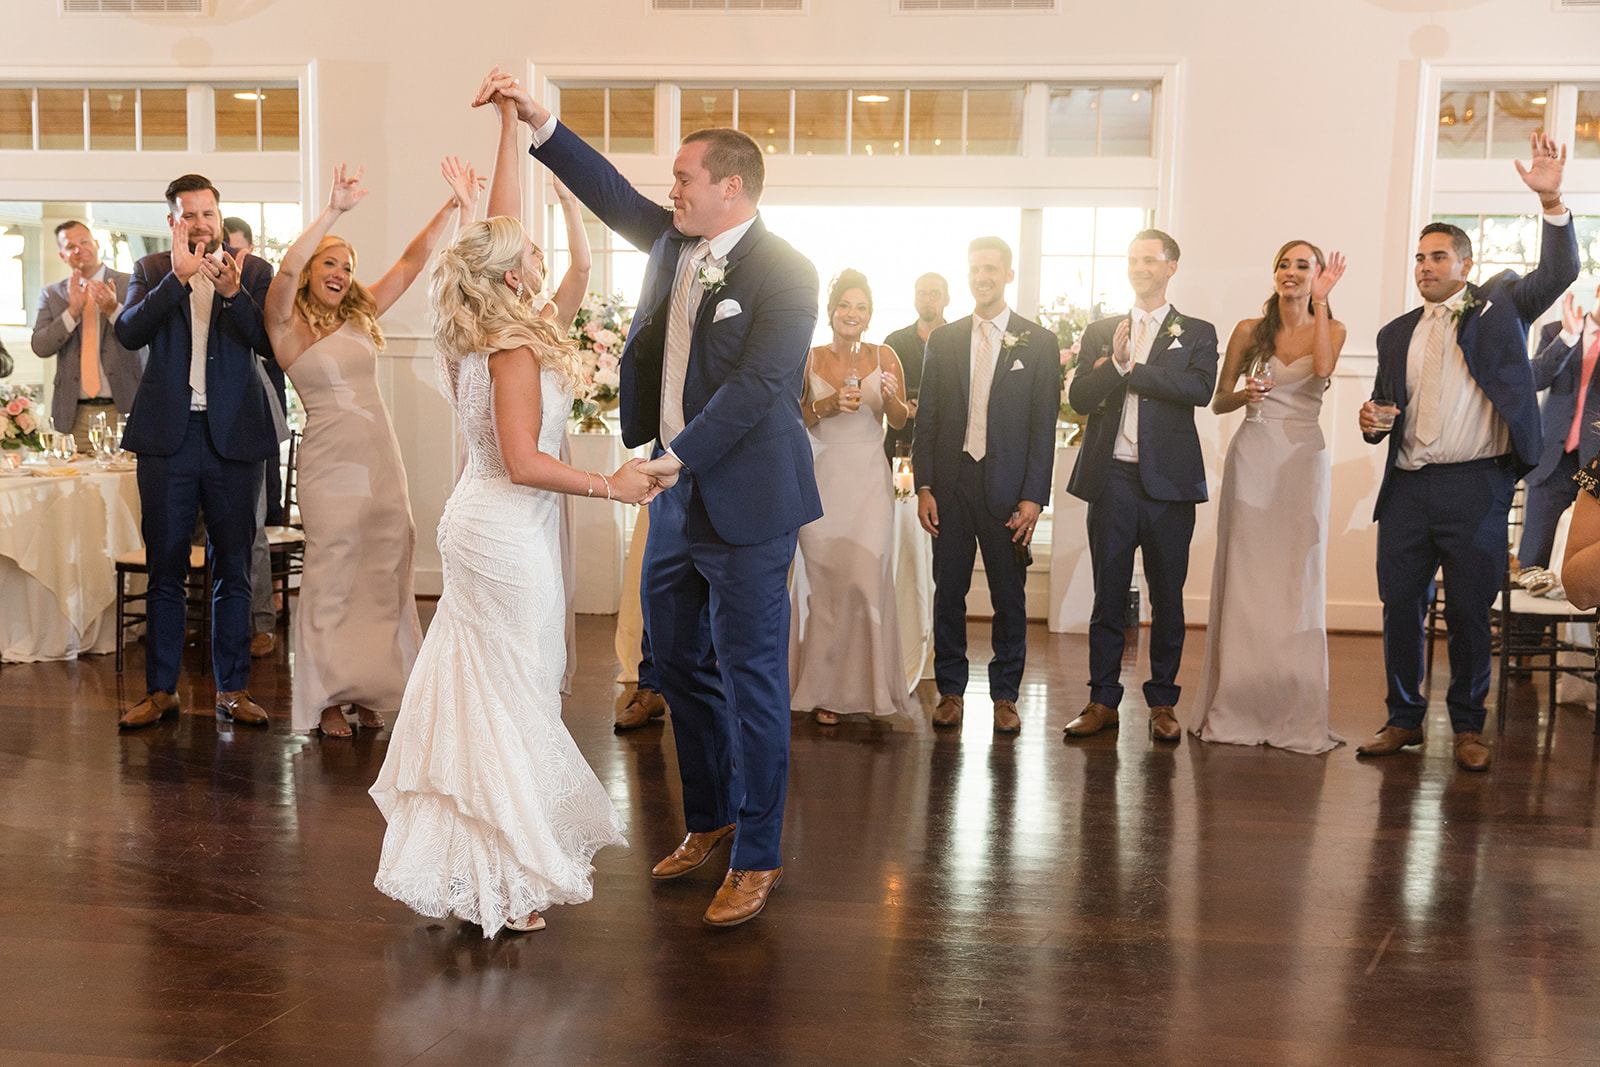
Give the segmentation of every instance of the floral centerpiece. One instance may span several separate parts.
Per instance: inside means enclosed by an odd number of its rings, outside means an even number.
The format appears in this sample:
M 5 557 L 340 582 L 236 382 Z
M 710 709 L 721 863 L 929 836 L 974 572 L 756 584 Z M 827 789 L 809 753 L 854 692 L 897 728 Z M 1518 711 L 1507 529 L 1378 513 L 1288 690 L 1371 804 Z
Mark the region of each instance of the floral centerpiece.
M 1049 309 L 1040 309 L 1040 323 L 1057 335 L 1060 351 L 1060 381 L 1062 392 L 1060 407 L 1061 421 L 1081 427 L 1085 417 L 1072 409 L 1066 395 L 1067 382 L 1076 366 L 1081 346 L 1081 336 L 1091 318 L 1089 310 L 1070 303 L 1066 297 L 1059 297 Z
M 33 450 L 41 450 L 43 445 L 40 439 L 36 397 L 34 387 L 28 386 L 0 387 L 0 448 L 11 450 L 26 448 Z
M 601 432 L 606 428 L 598 416 L 600 411 L 616 407 L 620 382 L 619 365 L 631 318 L 631 312 L 618 292 L 606 298 L 590 292 L 578 308 L 568 335 L 577 344 L 582 362 L 582 381 L 574 397 L 572 417 L 582 420 L 579 429 L 588 432 Z

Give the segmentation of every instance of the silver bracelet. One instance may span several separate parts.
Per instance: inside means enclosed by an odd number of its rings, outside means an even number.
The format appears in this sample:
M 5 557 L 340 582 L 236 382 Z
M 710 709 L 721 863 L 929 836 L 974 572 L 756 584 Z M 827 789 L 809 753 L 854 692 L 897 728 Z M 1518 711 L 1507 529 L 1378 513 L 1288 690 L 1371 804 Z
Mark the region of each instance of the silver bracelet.
M 607 500 L 609 501 L 613 500 L 612 492 L 609 480 L 602 472 L 600 476 L 605 484 Z

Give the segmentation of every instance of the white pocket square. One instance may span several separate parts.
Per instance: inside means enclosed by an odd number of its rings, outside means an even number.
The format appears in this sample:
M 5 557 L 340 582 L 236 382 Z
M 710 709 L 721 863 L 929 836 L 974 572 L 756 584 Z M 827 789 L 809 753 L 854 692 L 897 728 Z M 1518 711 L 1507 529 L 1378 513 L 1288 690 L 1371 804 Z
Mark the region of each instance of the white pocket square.
M 1010 368 L 1010 371 L 1016 371 L 1025 369 L 1021 359 L 1017 357 Z
M 1486 314 L 1493 305 L 1493 301 L 1486 301 L 1480 312 L 1480 317 L 1484 314 Z
M 724 299 L 717 304 L 714 312 L 713 323 L 739 315 L 743 311 L 741 306 L 735 299 Z

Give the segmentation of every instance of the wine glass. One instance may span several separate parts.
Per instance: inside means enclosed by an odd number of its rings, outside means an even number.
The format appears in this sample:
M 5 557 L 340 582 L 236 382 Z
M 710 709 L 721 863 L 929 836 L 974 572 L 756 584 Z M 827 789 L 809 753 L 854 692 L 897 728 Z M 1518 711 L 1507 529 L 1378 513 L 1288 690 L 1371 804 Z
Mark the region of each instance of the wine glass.
M 56 444 L 56 454 L 58 458 L 69 462 L 76 456 L 77 444 L 75 436 L 70 433 L 58 433 L 55 438 Z
M 103 465 L 102 446 L 108 432 L 102 416 L 97 416 L 97 421 L 91 424 L 87 432 L 91 452 L 95 455 L 97 461 Z
M 1269 386 L 1273 385 L 1274 377 L 1269 356 L 1261 356 L 1254 359 L 1247 376 L 1248 380 L 1255 383 Z M 1245 421 L 1259 423 L 1264 421 L 1260 412 L 1262 402 L 1251 402 L 1247 405 L 1249 410 Z

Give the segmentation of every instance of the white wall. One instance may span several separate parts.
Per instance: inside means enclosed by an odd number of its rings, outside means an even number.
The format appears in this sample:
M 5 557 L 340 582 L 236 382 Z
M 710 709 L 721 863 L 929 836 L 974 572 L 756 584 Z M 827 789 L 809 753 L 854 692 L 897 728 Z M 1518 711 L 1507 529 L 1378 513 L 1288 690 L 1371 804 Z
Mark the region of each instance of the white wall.
M 1334 452 L 1335 486 L 1330 563 L 1330 626 L 1375 628 L 1378 624 L 1369 517 L 1379 458 L 1355 433 L 1353 410 L 1366 390 L 1376 328 L 1405 309 L 1408 294 L 1419 88 L 1425 61 L 1586 64 L 1600 35 L 1600 14 L 1555 14 L 1549 0 L 1342 0 L 1323 5 L 1155 0 L 1097 5 L 1065 0 L 1066 15 L 894 16 L 890 0 L 812 0 L 806 16 L 651 15 L 644 0 L 588 0 L 583 4 L 492 0 L 430 5 L 356 0 L 332 7 L 312 0 L 214 0 L 215 15 L 199 19 L 139 16 L 60 17 L 49 0 L 7 5 L 0 74 L 127 67 L 171 79 L 218 78 L 243 67 L 290 67 L 309 74 L 308 202 L 321 203 L 332 162 L 363 160 L 374 194 L 340 226 L 361 250 L 364 273 L 377 274 L 445 195 L 436 161 L 447 152 L 489 160 L 494 120 L 464 106 L 487 67 L 596 65 L 646 79 L 666 67 L 832 70 L 845 79 L 858 67 L 985 68 L 999 78 L 1028 65 L 1180 64 L 1177 135 L 1169 213 L 1156 221 L 1177 235 L 1186 253 L 1172 295 L 1187 313 L 1216 321 L 1224 337 L 1235 320 L 1254 313 L 1269 290 L 1268 257 L 1291 235 L 1346 252 L 1352 267 L 1332 298 L 1351 340 L 1323 420 Z M 419 590 L 438 589 L 432 530 L 450 482 L 447 409 L 426 384 L 431 376 L 421 285 L 385 321 L 391 344 L 387 383 L 408 466 L 421 541 Z M 58 199 L 47 168 L 0 153 L 0 199 Z M 1201 514 L 1190 583 L 1192 621 L 1203 620 L 1214 540 L 1209 508 Z M 1214 472 L 1233 422 L 1201 415 Z M 781 187 L 784 161 L 776 160 L 769 185 Z M 174 157 L 174 175 L 199 163 Z M 664 173 L 645 191 L 662 196 Z

